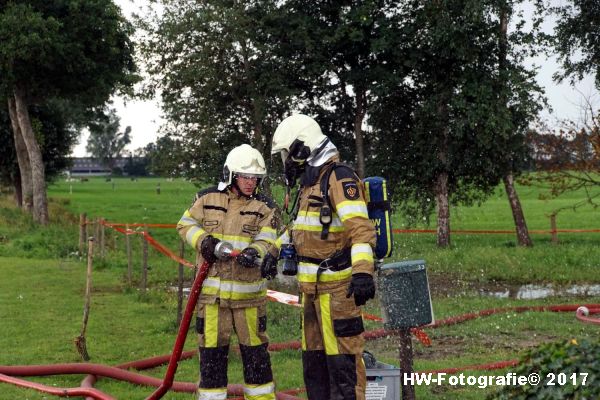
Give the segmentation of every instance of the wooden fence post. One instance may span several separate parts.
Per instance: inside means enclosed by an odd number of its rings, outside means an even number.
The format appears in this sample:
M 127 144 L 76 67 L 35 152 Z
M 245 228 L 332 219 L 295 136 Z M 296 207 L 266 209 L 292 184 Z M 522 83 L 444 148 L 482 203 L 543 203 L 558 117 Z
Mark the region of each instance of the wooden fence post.
M 147 284 L 148 262 L 148 243 L 144 235 L 142 235 L 142 271 L 141 288 L 144 294 L 147 290 Z
M 551 233 L 552 237 L 551 240 L 552 244 L 558 244 L 557 226 L 556 223 L 556 214 L 551 214 L 550 217 L 551 229 Z
M 128 286 L 131 287 L 132 285 L 132 257 L 131 244 L 129 232 L 129 224 L 127 224 L 126 227 L 126 233 L 125 238 L 126 244 L 127 262 L 128 260 L 127 274 Z
M 104 221 L 105 221 L 102 217 L 99 221 L 100 225 L 100 256 L 103 260 L 105 256 L 105 230 Z
M 80 216 L 79 229 L 80 227 L 79 238 L 79 256 L 82 257 L 84 253 L 85 248 L 87 239 L 87 228 L 86 213 L 81 213 Z
M 94 238 L 90 236 L 88 243 L 87 267 L 86 282 L 85 299 L 81 332 L 79 336 L 75 338 L 75 344 L 78 351 L 84 361 L 89 361 L 90 357 L 87 348 L 85 336 L 88 322 L 91 302 L 91 290 L 93 259 L 93 247 Z
M 100 231 L 100 219 L 99 217 L 95 219 L 94 238 L 98 241 L 97 243 L 98 245 L 94 247 L 96 254 L 99 254 L 100 246 L 99 247 Z
M 178 292 L 177 315 L 177 324 L 180 325 L 182 316 L 183 296 L 183 291 L 184 271 L 184 267 L 182 263 L 178 263 Z M 185 243 L 180 239 L 180 250 L 179 255 L 182 260 L 184 256 L 185 247 Z
M 400 330 L 399 340 L 400 338 L 399 353 L 400 368 L 401 374 L 400 378 L 401 380 L 400 385 L 402 389 L 402 400 L 415 400 L 415 390 L 413 384 L 404 384 L 407 383 L 404 379 L 408 378 L 410 383 L 410 378 L 412 378 L 414 373 L 413 368 L 413 357 L 412 340 L 410 328 L 405 328 Z

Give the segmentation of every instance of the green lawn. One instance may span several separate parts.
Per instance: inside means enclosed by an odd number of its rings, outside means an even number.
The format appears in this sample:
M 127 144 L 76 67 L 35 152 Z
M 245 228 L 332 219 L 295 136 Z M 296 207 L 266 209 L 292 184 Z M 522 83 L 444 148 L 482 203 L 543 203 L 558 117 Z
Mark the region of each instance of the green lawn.
M 4 350 L 0 356 L 0 365 L 22 364 L 65 363 L 81 361 L 72 341 L 80 332 L 86 269 L 82 263 L 72 261 L 36 260 L 2 257 L 0 263 L 3 278 L 0 282 L 0 340 Z M 126 288 L 121 279 L 109 269 L 94 271 L 93 282 L 94 289 L 87 335 L 88 349 L 94 363 L 117 364 L 133 360 L 169 353 L 174 343 L 176 298 L 173 293 L 157 289 L 144 296 Z M 600 327 L 578 323 L 572 313 L 549 313 L 529 312 L 501 314 L 472 321 L 468 323 L 427 331 L 434 343 L 430 348 L 415 343 L 415 369 L 426 370 L 514 359 L 520 350 L 534 346 L 542 341 L 577 338 L 598 338 Z M 452 298 L 433 298 L 434 308 L 437 319 L 489 308 L 519 305 L 573 303 L 573 300 L 555 299 L 539 301 L 510 300 L 465 296 Z M 269 303 L 269 332 L 272 343 L 299 339 L 299 313 L 297 309 Z M 297 351 L 285 351 L 272 354 L 275 377 L 280 388 L 291 388 L 302 386 L 300 355 Z M 96 386 L 118 398 L 128 399 L 142 398 L 152 390 L 103 379 Z M 396 363 L 398 341 L 391 337 L 367 343 L 367 347 L 382 361 Z M 197 378 L 197 363 L 195 359 L 181 362 L 176 380 L 194 382 Z M 2 399 L 43 399 L 43 395 L 28 392 L 2 384 Z M 82 376 L 35 378 L 39 382 L 60 386 L 77 386 Z M 229 373 L 231 382 L 241 382 L 241 366 L 239 356 L 233 351 Z M 448 388 L 447 398 L 480 398 L 481 390 L 461 390 Z M 195 336 L 191 330 L 186 345 L 187 350 L 195 348 Z M 437 398 L 423 388 L 419 388 L 419 398 Z M 158 368 L 144 373 L 161 377 L 165 369 Z M 191 399 L 192 395 L 170 394 L 169 399 Z M 368 322 L 369 330 L 379 327 L 377 322 Z M 367 311 L 377 313 L 377 305 L 371 305 Z M 600 303 L 600 298 L 589 298 L 584 301 Z
M 395 234 L 395 248 L 391 261 L 411 259 L 424 259 L 428 262 L 430 273 L 445 275 L 448 279 L 516 283 L 549 282 L 564 284 L 575 282 L 600 282 L 600 233 L 565 233 L 560 235 L 561 245 L 551 244 L 549 234 L 533 234 L 534 248 L 525 249 L 515 246 L 515 238 L 513 234 L 487 235 L 472 235 L 456 234 L 452 236 L 452 246 L 448 249 L 438 249 L 435 245 L 435 234 Z M 107 182 L 103 179 L 96 178 L 86 182 L 58 182 L 50 187 L 50 195 L 74 214 L 85 212 L 92 218 L 101 217 L 114 222 L 143 223 L 175 223 L 190 203 L 197 188 L 184 180 L 144 179 L 133 181 L 122 178 Z M 480 207 L 456 207 L 452 208 L 452 229 L 502 230 L 514 229 L 512 218 L 503 188 L 498 187 L 493 196 Z M 556 209 L 575 202 L 583 197 L 581 193 L 573 193 L 563 198 L 541 201 L 539 191 L 530 187 L 518 187 L 530 230 L 549 230 L 549 220 L 547 215 Z M 565 210 L 558 213 L 557 224 L 560 229 L 600 229 L 600 213 L 591 206 L 574 210 Z M 173 249 L 178 247 L 178 238 L 173 229 L 151 229 L 152 234 Z M 109 239 L 109 243 L 122 249 L 124 245 L 121 235 L 117 235 L 117 240 Z M 393 227 L 402 227 L 402 216 L 395 214 Z M 280 201 L 282 197 L 280 188 L 276 188 L 274 199 Z M 123 258 L 120 254 L 111 264 L 120 265 Z M 156 187 L 160 184 L 160 195 L 156 194 Z M 187 258 L 194 259 L 190 251 Z M 168 279 L 165 275 L 158 280 Z M 155 262 L 163 263 L 162 258 Z
M 79 358 L 72 341 L 80 332 L 85 282 L 85 264 L 77 254 L 78 214 L 82 212 L 114 222 L 143 223 L 175 223 L 190 203 L 197 188 L 187 181 L 157 179 L 115 179 L 114 184 L 101 179 L 72 183 L 61 181 L 49 187 L 52 223 L 48 227 L 39 228 L 12 206 L 10 198 L 0 196 L 0 348 L 0 365 L 78 362 Z M 529 249 L 516 248 L 513 235 L 454 235 L 452 248 L 443 250 L 435 248 L 435 235 L 397 234 L 395 253 L 391 261 L 420 258 L 427 260 L 435 317 L 439 319 L 483 309 L 518 305 L 600 303 L 600 297 L 557 297 L 541 300 L 504 299 L 477 295 L 480 288 L 531 283 L 551 283 L 557 286 L 600 282 L 600 234 L 562 234 L 558 245 L 551 244 L 548 235 L 533 235 L 534 247 Z M 171 352 L 175 336 L 176 294 L 167 289 L 177 280 L 177 264 L 154 251 L 150 252 L 149 292 L 142 296 L 139 291 L 141 239 L 134 236 L 134 284 L 128 288 L 125 277 L 127 265 L 122 235 L 107 231 L 107 254 L 104 260 L 95 258 L 93 283 L 94 289 L 87 340 L 92 362 L 114 364 Z M 427 331 L 433 342 L 430 348 L 415 342 L 415 370 L 427 370 L 514 359 L 523 350 L 548 341 L 600 336 L 600 327 L 577 322 L 572 313 L 527 312 L 496 315 L 461 324 Z M 513 229 L 512 218 L 503 191 L 499 188 L 494 196 L 480 207 L 452 208 L 452 229 Z M 538 192 L 530 188 L 519 188 L 530 229 L 549 229 L 548 212 L 581 198 L 574 194 L 568 199 L 544 201 L 538 199 Z M 269 303 L 269 334 L 273 343 L 299 339 L 299 310 L 288 306 Z M 300 354 L 296 350 L 272 353 L 275 377 L 280 390 L 302 386 Z M 460 389 L 445 386 L 417 389 L 418 399 L 480 399 L 494 389 Z M 600 228 L 600 216 L 591 208 L 562 211 L 558 217 L 558 228 Z M 120 399 L 143 399 L 153 390 L 104 379 L 95 386 Z M 382 361 L 397 364 L 397 341 L 393 336 L 368 343 L 367 347 Z M 0 383 L 0 399 L 42 399 L 51 397 Z M 193 382 L 197 380 L 198 367 L 195 359 L 181 362 L 176 380 Z M 175 251 L 180 240 L 173 229 L 151 229 L 152 235 Z M 78 386 L 82 376 L 37 378 L 33 379 L 50 385 L 69 387 Z M 238 354 L 232 351 L 229 372 L 231 383 L 241 383 L 241 365 Z M 193 395 L 169 393 L 168 399 L 193 399 Z M 191 330 L 185 349 L 195 349 L 195 336 Z M 166 368 L 162 367 L 144 373 L 161 377 Z M 372 302 L 366 312 L 380 314 L 377 304 Z M 402 227 L 400 216 L 395 216 L 395 227 Z M 380 327 L 377 322 L 368 322 L 368 329 Z M 188 250 L 185 257 L 193 261 L 193 253 Z M 162 193 L 155 193 L 158 182 Z M 185 279 L 192 279 L 188 270 Z

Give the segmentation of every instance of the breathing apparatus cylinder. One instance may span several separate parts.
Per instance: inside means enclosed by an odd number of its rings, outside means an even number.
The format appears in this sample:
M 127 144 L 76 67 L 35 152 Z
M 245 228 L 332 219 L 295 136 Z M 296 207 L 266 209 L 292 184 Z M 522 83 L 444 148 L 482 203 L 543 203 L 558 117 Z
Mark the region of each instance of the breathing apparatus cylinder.
M 390 219 L 391 209 L 387 188 L 386 179 L 381 177 L 369 177 L 364 179 L 368 213 L 369 218 L 374 223 L 376 231 L 376 246 L 374 250 L 375 257 L 380 260 L 386 257 L 391 256 L 393 248 L 393 241 L 392 228 Z

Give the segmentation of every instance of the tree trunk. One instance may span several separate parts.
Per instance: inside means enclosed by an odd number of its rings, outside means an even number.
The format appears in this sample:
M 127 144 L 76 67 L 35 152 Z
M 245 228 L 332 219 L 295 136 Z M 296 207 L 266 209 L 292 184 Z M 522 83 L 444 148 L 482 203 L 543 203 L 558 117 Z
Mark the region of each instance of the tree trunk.
M 16 173 L 13 178 L 14 196 L 15 203 L 17 207 L 21 208 L 23 204 L 21 179 L 20 174 L 21 173 Z
M 33 207 L 33 198 L 32 175 L 31 167 L 27 150 L 21 131 L 19 124 L 15 102 L 13 98 L 9 97 L 8 102 L 9 114 L 11 121 L 16 152 L 20 175 L 21 199 L 18 206 L 31 214 Z
M 356 151 L 357 167 L 357 171 L 356 171 L 360 178 L 364 178 L 365 174 L 364 140 L 363 136 L 362 125 L 366 111 L 366 94 L 364 89 L 357 89 L 356 98 L 356 112 L 354 120 L 354 130 Z
M 27 148 L 32 174 L 33 200 L 33 217 L 35 221 L 43 225 L 48 225 L 48 208 L 45 181 L 45 170 L 41 152 L 33 131 L 29 115 L 25 94 L 22 88 L 16 87 L 14 91 L 16 110 L 20 128 L 23 139 Z
M 519 198 L 514 185 L 513 175 L 510 173 L 502 178 L 511 208 L 516 229 L 518 244 L 521 246 L 534 246 L 529 235 L 527 226 Z
M 257 149 L 263 156 L 265 159 L 267 156 L 264 151 L 266 146 L 265 145 L 265 141 L 263 135 L 263 125 L 257 112 L 255 107 L 253 108 L 254 128 L 253 147 Z
M 264 159 L 266 159 L 270 156 L 264 152 L 267 147 L 263 132 L 264 131 L 264 127 L 259 115 L 258 114 L 256 105 L 252 109 L 254 120 L 254 136 L 252 141 L 253 147 L 257 149 Z M 263 179 L 261 183 L 261 188 L 263 193 L 270 197 L 272 196 L 271 188 L 269 179 Z
M 437 243 L 438 247 L 448 247 L 450 244 L 450 213 L 448 195 L 448 172 L 441 172 L 437 177 L 435 188 L 437 211 Z
M 533 244 L 529 235 L 527 226 L 518 195 L 515 189 L 512 171 L 509 171 L 503 178 L 505 189 L 508 197 L 512 212 L 516 230 L 518 245 L 531 247 Z M 503 3 L 500 12 L 500 25 L 499 48 L 499 69 L 502 74 L 506 69 L 507 61 L 508 43 L 507 32 L 510 14 L 510 11 L 507 3 Z M 503 103 L 506 104 L 507 100 L 503 98 Z
M 448 127 L 448 111 L 447 104 L 442 96 L 437 106 L 437 114 L 438 120 L 444 125 L 441 127 L 442 133 L 442 139 L 437 154 L 437 158 L 443 170 L 437 175 L 435 185 L 435 191 L 437 211 L 437 243 L 438 247 L 448 247 L 450 244 L 450 220 L 449 197 L 448 181 L 449 177 L 448 172 L 447 160 L 449 128 Z
M 509 15 L 508 4 L 504 3 L 501 7 L 500 14 L 500 24 L 499 47 L 499 68 L 500 72 L 504 72 L 506 68 L 506 64 L 508 47 L 507 29 L 508 27 Z

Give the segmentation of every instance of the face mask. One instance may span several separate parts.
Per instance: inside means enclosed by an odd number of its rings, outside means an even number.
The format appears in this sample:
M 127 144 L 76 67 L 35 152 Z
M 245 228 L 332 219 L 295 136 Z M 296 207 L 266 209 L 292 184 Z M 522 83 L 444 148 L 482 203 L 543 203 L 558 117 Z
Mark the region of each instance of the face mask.
M 305 159 L 304 161 L 300 160 L 295 160 L 293 157 L 289 156 L 286 160 L 284 164 L 284 172 L 286 184 L 289 187 L 293 187 L 298 177 L 304 172 L 306 164 Z
M 304 172 L 306 165 L 306 160 L 310 154 L 310 149 L 301 141 L 295 140 L 290 147 L 290 152 L 282 151 L 282 157 L 284 164 L 284 173 L 287 187 L 291 187 L 294 186 L 297 178 Z

